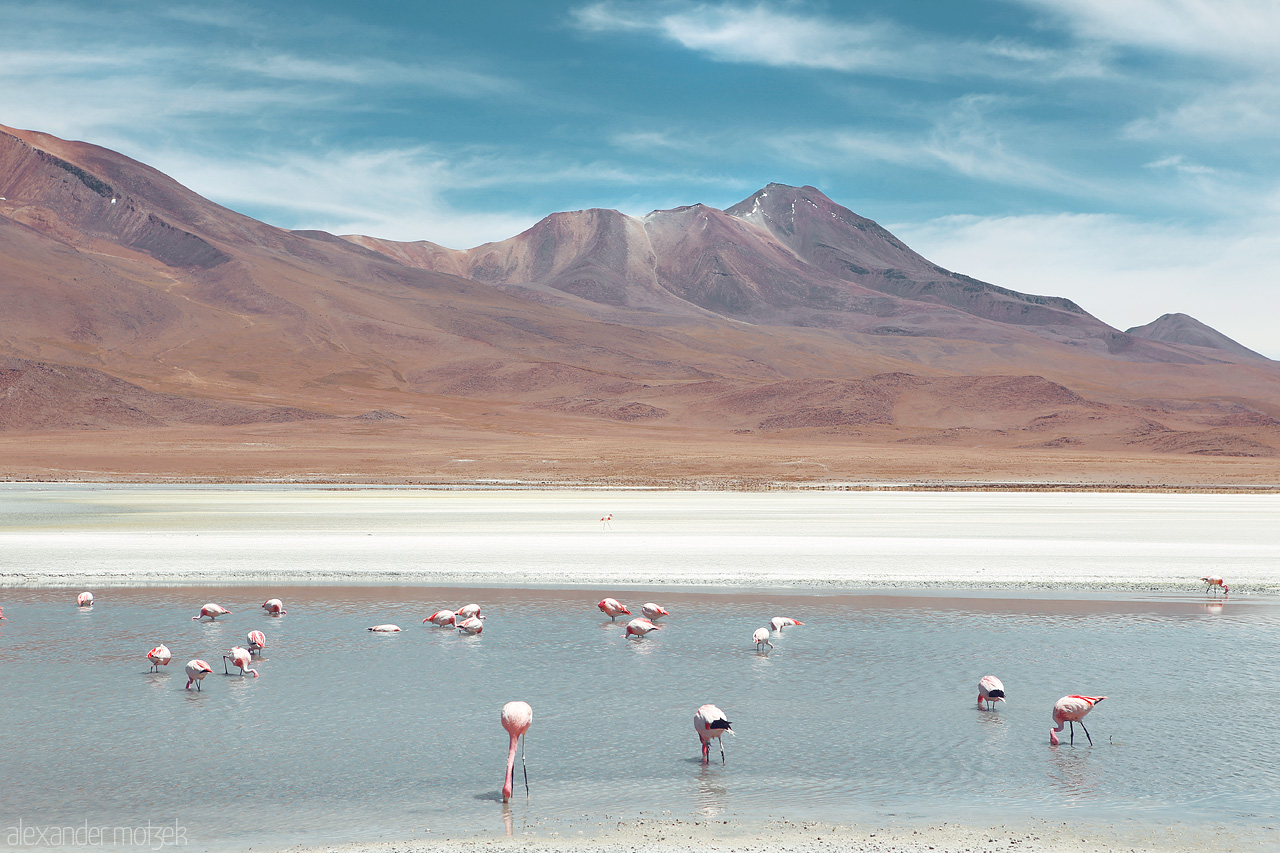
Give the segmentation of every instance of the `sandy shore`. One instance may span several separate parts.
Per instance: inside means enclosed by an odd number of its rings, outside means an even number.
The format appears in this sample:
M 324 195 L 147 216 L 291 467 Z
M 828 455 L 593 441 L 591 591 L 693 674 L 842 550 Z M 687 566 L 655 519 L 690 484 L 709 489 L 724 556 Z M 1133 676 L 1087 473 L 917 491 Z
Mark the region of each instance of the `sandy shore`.
M 829 853 L 840 851 L 863 853 L 972 853 L 979 851 L 1035 851 L 1039 853 L 1080 853 L 1084 851 L 1259 851 L 1280 849 L 1280 828 L 1238 829 L 1225 825 L 1155 827 L 1146 825 L 1030 820 L 994 825 L 899 822 L 856 826 L 780 821 L 772 821 L 753 826 L 719 821 L 644 820 L 624 822 L 592 836 L 586 833 L 560 834 L 516 830 L 511 837 L 419 838 L 397 842 L 290 848 L 308 853 L 589 853 Z

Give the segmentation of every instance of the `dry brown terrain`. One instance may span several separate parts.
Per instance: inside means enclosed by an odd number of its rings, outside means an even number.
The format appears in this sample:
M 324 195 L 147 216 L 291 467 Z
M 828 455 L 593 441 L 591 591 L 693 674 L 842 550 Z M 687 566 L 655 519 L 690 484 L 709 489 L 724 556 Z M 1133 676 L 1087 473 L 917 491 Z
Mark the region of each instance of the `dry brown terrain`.
M 1174 314 L 1126 333 L 1109 327 L 1064 298 L 1023 294 L 943 270 L 811 187 L 770 186 L 726 211 L 695 205 L 636 218 L 601 210 L 554 214 L 520 236 L 469 250 L 277 229 L 211 203 L 154 170 L 108 150 L 32 132 L 0 128 L 0 476 L 27 478 L 295 479 L 352 481 L 597 483 L 766 487 L 773 483 L 992 482 L 1192 486 L 1280 484 L 1280 367 L 1188 317 Z

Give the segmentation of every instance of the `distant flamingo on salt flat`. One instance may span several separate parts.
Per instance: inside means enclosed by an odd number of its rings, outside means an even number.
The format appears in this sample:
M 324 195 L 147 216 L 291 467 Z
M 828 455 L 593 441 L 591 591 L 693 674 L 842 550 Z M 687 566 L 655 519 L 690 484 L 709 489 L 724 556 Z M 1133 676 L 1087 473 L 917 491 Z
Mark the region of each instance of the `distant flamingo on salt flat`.
M 670 615 L 668 611 L 663 607 L 655 603 L 650 602 L 641 606 L 642 614 L 651 621 Z
M 631 615 L 631 611 L 614 598 L 604 598 L 597 605 L 599 610 L 610 616 L 612 621 L 616 621 L 616 617 L 620 615 Z
M 260 631 L 255 630 L 247 633 L 246 639 L 250 652 L 260 654 L 265 647 L 266 641 L 265 635 Z
M 211 621 L 215 621 L 217 617 L 225 615 L 230 615 L 231 611 L 215 603 L 208 603 L 202 606 L 200 615 L 191 617 L 193 621 L 198 621 L 204 617 L 208 617 Z
M 1079 721 L 1089 741 L 1092 746 L 1091 737 L 1083 723 L 1083 717 L 1089 713 L 1096 704 L 1107 697 L 1094 697 L 1075 695 L 1061 697 L 1053 706 L 1052 717 L 1057 726 L 1050 731 L 1050 745 L 1059 745 L 1057 733 L 1061 732 L 1066 724 L 1071 724 L 1071 743 L 1074 743 L 1074 723 Z
M 266 600 L 261 607 L 270 615 L 275 616 L 285 615 L 287 612 L 284 608 L 283 602 L 277 598 Z
M 660 626 L 645 618 L 637 618 L 632 620 L 627 624 L 625 633 L 628 638 L 632 636 L 642 637 L 652 631 L 659 629 Z
M 259 672 L 255 669 L 251 668 L 252 658 L 249 650 L 242 647 L 232 647 L 227 654 L 223 655 L 224 665 L 224 674 L 229 674 L 227 667 L 228 660 L 240 669 L 240 675 L 243 676 L 246 672 L 253 673 L 255 678 L 259 677 Z
M 201 659 L 193 659 L 186 664 L 184 668 L 185 672 L 188 676 L 188 681 L 185 689 L 189 690 L 193 682 L 200 691 L 200 683 L 212 670 L 208 663 Z
M 804 623 L 789 617 L 773 617 L 770 621 L 770 626 L 774 632 L 781 633 L 784 627 L 791 626 L 802 626 Z
M 731 725 L 723 711 L 713 704 L 705 704 L 696 710 L 694 720 L 694 726 L 701 743 L 702 758 L 704 763 L 709 762 L 709 747 L 710 741 L 713 737 L 719 741 L 723 764 L 725 759 L 722 735 L 726 732 L 733 733 Z
M 1229 593 L 1229 587 L 1221 576 L 1215 575 L 1210 575 L 1200 579 L 1207 584 L 1206 593 L 1215 587 L 1220 587 L 1225 595 Z
M 159 666 L 166 666 L 171 662 L 172 656 L 171 652 L 164 644 L 160 644 L 147 653 L 147 658 L 152 663 L 151 671 L 159 673 Z
M 978 684 L 978 706 L 987 710 L 993 710 L 997 701 L 1006 701 L 1004 688 L 1001 680 L 992 675 L 986 675 L 981 678 Z
M 456 615 L 454 611 L 445 609 L 435 612 L 422 621 L 425 623 L 429 622 L 439 627 L 447 627 L 455 625 Z
M 484 625 L 480 617 L 470 617 L 456 624 L 459 631 L 470 635 L 474 635 L 482 633 Z
M 530 705 L 522 700 L 505 703 L 501 712 L 501 721 L 510 738 L 509 752 L 502 794 L 503 803 L 508 802 L 513 792 L 513 773 L 517 742 L 525 736 L 532 723 L 533 713 Z M 521 748 L 521 758 L 526 788 L 526 796 L 529 796 L 528 780 L 523 747 Z
M 612 512 L 610 513 L 600 519 L 601 524 L 603 529 L 611 529 Z
M 367 628 L 367 631 L 382 633 L 390 633 L 399 632 L 402 630 L 399 626 L 392 624 L 383 624 L 372 626 Z
M 761 627 L 754 632 L 752 638 L 756 646 L 757 651 L 765 651 L 766 647 L 770 650 L 773 648 L 770 638 L 770 630 L 766 627 Z
M 94 597 L 92 593 L 88 591 L 86 591 L 79 594 L 77 598 L 77 606 L 82 607 L 92 607 L 94 603 Z

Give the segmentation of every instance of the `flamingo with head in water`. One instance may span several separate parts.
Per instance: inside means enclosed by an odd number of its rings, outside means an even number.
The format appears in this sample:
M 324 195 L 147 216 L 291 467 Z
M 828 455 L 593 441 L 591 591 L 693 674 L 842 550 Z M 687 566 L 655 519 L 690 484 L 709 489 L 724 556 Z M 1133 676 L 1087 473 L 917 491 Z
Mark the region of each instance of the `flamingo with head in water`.
M 266 642 L 265 635 L 260 631 L 255 630 L 249 632 L 246 636 L 248 647 L 251 653 L 260 654 L 265 647 Z
M 287 612 L 284 608 L 283 602 L 277 598 L 266 600 L 261 607 L 270 615 L 275 616 L 285 615 Z
M 770 638 L 770 630 L 765 627 L 761 627 L 754 632 L 752 638 L 756 646 L 757 651 L 765 651 L 773 648 Z
M 987 710 L 994 710 L 995 703 L 1005 701 L 1005 693 L 1002 682 L 996 677 L 992 675 L 982 676 L 978 684 L 978 706 Z
M 704 763 L 709 762 L 709 745 L 712 738 L 719 741 L 723 764 L 725 760 L 722 736 L 725 732 L 733 733 L 731 725 L 723 711 L 713 704 L 704 704 L 695 712 L 694 725 L 701 743 L 702 757 Z
M 658 604 L 650 602 L 642 605 L 642 613 L 645 618 L 654 621 L 670 614 L 667 610 Z
M 92 593 L 88 591 L 86 591 L 79 594 L 77 598 L 77 605 L 80 607 L 92 607 L 94 602 L 94 597 Z
M 161 644 L 147 652 L 147 658 L 151 662 L 152 666 L 150 671 L 159 673 L 159 666 L 167 666 L 171 661 L 172 655 L 167 646 Z
M 212 670 L 208 663 L 201 659 L 193 659 L 186 664 L 184 668 L 185 672 L 188 676 L 188 681 L 185 689 L 189 689 L 193 682 L 200 691 L 200 683 Z
M 647 618 L 637 618 L 632 620 L 627 624 L 625 633 L 628 638 L 632 636 L 642 637 L 651 631 L 658 630 L 661 626 L 655 624 Z
M 770 621 L 770 626 L 774 632 L 781 633 L 783 628 L 789 626 L 802 626 L 804 623 L 789 617 L 773 617 Z
M 1107 697 L 1103 696 L 1097 697 L 1071 695 L 1062 697 L 1055 703 L 1052 713 L 1052 718 L 1056 725 L 1050 732 L 1050 744 L 1055 746 L 1059 743 L 1057 735 L 1067 724 L 1071 724 L 1071 743 L 1074 743 L 1074 723 L 1079 721 L 1092 747 L 1091 737 L 1083 723 L 1083 717 L 1089 713 L 1096 704 Z
M 616 621 L 616 617 L 620 615 L 631 615 L 631 611 L 616 599 L 608 597 L 601 600 L 598 604 L 598 609 L 611 617 L 611 621 Z
M 510 738 L 509 753 L 506 766 L 506 771 L 502 794 L 503 803 L 508 802 L 513 792 L 513 770 L 518 741 L 526 734 L 532 723 L 533 713 L 530 705 L 522 700 L 505 703 L 501 712 L 501 721 Z M 521 757 L 524 773 L 527 798 L 529 794 L 527 769 L 522 748 Z
M 447 627 L 454 626 L 458 615 L 453 610 L 444 609 L 435 612 L 422 621 L 425 623 L 429 622 L 439 627 Z
M 207 616 L 211 621 L 215 621 L 217 617 L 225 615 L 230 615 L 231 611 L 215 603 L 208 603 L 203 605 L 198 616 L 191 617 L 193 621 L 198 621 Z
M 252 656 L 248 649 L 241 647 L 232 647 L 227 654 L 223 655 L 224 663 L 224 674 L 229 674 L 227 667 L 228 660 L 240 669 L 240 675 L 242 676 L 247 672 L 253 674 L 255 678 L 259 677 L 259 672 L 255 669 L 251 668 Z

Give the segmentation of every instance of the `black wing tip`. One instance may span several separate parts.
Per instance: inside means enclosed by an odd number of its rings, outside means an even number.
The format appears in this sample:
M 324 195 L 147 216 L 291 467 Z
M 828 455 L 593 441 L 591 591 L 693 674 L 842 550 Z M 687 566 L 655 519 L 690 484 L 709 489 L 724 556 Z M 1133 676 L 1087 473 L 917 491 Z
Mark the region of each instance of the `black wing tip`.
M 1002 689 L 990 690 L 988 696 L 993 699 L 998 698 L 1006 698 L 1005 693 Z
M 730 721 L 726 720 L 715 720 L 710 723 L 709 728 L 714 729 L 730 729 L 731 725 Z

